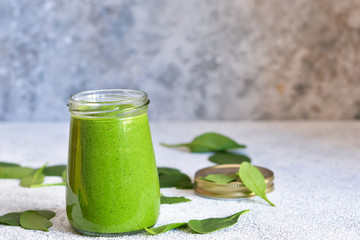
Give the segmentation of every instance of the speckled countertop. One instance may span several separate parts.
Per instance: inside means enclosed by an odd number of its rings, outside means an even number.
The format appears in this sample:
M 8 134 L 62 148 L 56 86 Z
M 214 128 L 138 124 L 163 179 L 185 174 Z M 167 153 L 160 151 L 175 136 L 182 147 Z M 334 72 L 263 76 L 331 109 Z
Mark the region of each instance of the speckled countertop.
M 247 154 L 252 157 L 254 164 L 270 168 L 275 172 L 275 191 L 267 196 L 277 205 L 274 209 L 258 198 L 234 201 L 223 201 L 207 199 L 194 195 L 193 190 L 160 189 L 166 196 L 187 196 L 192 202 L 173 205 L 162 205 L 158 225 L 195 219 L 226 216 L 243 209 L 250 209 L 250 212 L 240 217 L 239 222 L 233 226 L 210 234 L 200 235 L 181 230 L 174 230 L 161 235 L 151 236 L 144 234 L 122 237 L 118 239 L 266 239 L 360 239 L 360 195 L 359 191 L 360 173 L 360 122 L 207 122 L 167 123 L 151 123 L 154 145 L 158 166 L 176 167 L 192 177 L 197 169 L 213 165 L 207 160 L 208 154 L 192 154 L 165 148 L 159 145 L 161 141 L 172 143 L 188 141 L 197 135 L 207 131 L 215 131 L 230 136 L 240 142 L 248 145 Z M 68 123 L 0 123 L 0 161 L 16 162 L 26 166 L 38 167 L 47 162 L 51 164 L 65 164 L 67 159 Z M 54 226 L 47 232 L 25 230 L 19 227 L 0 226 L 0 239 L 14 240 L 21 239 L 95 239 L 74 234 L 67 221 L 65 211 L 65 195 L 63 186 L 29 189 L 20 187 L 17 180 L 6 180 L 0 179 L 0 215 L 10 212 L 31 209 L 52 209 L 57 215 L 53 220 Z M 46 181 L 58 181 L 54 177 Z

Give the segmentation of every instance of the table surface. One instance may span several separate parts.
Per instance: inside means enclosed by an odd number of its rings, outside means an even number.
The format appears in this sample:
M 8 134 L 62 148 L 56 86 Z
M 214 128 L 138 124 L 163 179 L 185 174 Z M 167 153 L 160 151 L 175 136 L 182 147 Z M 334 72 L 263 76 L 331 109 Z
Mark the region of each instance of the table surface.
M 272 207 L 258 197 L 239 200 L 212 200 L 195 195 L 193 190 L 179 190 L 172 188 L 160 189 L 165 196 L 184 196 L 192 200 L 191 202 L 171 205 L 162 205 L 160 217 L 156 226 L 176 222 L 213 217 L 223 217 L 245 209 L 250 209 L 249 213 L 242 215 L 234 226 L 209 234 L 194 234 L 186 230 L 173 230 L 157 236 L 151 236 L 145 233 L 140 235 L 117 237 L 123 239 L 305 239 L 360 239 L 360 122 L 189 122 L 165 123 L 150 123 L 158 167 L 163 166 L 178 168 L 193 178 L 195 172 L 199 169 L 214 165 L 206 159 L 210 154 L 195 154 L 162 147 L 159 142 L 175 143 L 190 141 L 194 136 L 210 131 L 222 133 L 248 146 L 246 152 L 252 159 L 253 164 L 269 168 L 275 172 L 275 191 L 268 194 L 268 198 L 277 205 Z M 68 123 L 10 123 L 2 122 L 0 126 L 0 161 L 16 162 L 25 166 L 40 167 L 47 161 L 50 165 L 67 163 Z M 56 212 L 56 217 L 52 220 L 54 225 L 49 232 L 27 230 L 17 227 L 0 225 L 0 239 L 95 239 L 75 234 L 68 224 L 65 211 L 65 192 L 63 186 L 57 186 L 31 189 L 20 187 L 18 180 L 0 179 L 0 215 L 10 212 L 32 209 L 48 209 Z M 55 177 L 47 177 L 47 182 L 60 181 Z

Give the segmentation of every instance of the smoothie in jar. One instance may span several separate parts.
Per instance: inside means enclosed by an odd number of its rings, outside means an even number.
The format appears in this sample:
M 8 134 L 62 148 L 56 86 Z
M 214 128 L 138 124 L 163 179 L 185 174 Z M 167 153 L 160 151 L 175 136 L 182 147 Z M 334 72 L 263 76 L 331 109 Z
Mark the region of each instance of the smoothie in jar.
M 80 93 L 71 97 L 81 103 L 77 105 L 70 100 L 69 106 L 72 113 L 70 129 L 70 135 L 68 169 L 68 180 L 66 186 L 66 209 L 68 218 L 71 225 L 78 232 L 90 235 L 109 235 L 123 233 L 132 233 L 155 224 L 159 215 L 160 201 L 160 195 L 158 178 L 147 114 L 148 99 L 146 93 L 132 90 L 102 90 Z M 102 96 L 97 99 L 96 94 Z

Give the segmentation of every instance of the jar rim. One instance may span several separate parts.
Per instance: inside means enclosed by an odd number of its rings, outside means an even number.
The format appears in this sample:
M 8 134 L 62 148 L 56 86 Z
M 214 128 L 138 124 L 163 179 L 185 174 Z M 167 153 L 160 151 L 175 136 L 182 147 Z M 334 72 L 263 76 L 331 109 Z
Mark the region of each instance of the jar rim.
M 113 114 L 112 117 L 115 117 L 132 114 L 131 115 L 146 111 L 149 103 L 148 94 L 144 91 L 128 89 L 102 89 L 96 90 L 85 91 L 73 94 L 69 97 L 68 103 L 69 111 L 74 115 L 79 115 L 85 117 L 108 117 L 108 114 Z
M 124 89 L 102 89 L 98 90 L 93 90 L 85 91 L 77 93 L 70 95 L 69 100 L 69 104 L 74 103 L 91 106 L 95 105 L 97 106 L 120 105 L 129 104 L 134 101 L 141 101 L 147 102 L 148 96 L 146 92 L 140 90 Z M 111 96 L 114 97 L 114 95 L 125 98 L 123 99 L 117 99 L 111 100 L 106 98 Z

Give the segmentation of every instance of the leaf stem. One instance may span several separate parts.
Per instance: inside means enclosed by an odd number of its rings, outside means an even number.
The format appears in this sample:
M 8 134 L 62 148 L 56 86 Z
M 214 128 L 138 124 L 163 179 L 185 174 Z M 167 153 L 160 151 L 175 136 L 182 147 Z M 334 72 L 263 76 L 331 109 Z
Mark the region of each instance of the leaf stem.
M 275 204 L 274 204 L 266 197 L 263 199 L 268 202 L 271 206 L 275 207 Z
M 187 147 L 188 145 L 188 143 L 173 144 L 160 143 L 160 145 L 167 147 Z
M 35 184 L 30 186 L 31 188 L 44 187 L 53 186 L 57 186 L 61 185 L 64 186 L 65 184 L 63 181 L 62 183 L 58 183 L 46 184 Z

